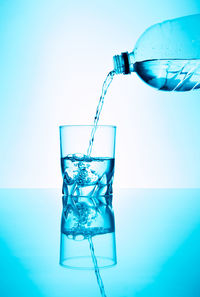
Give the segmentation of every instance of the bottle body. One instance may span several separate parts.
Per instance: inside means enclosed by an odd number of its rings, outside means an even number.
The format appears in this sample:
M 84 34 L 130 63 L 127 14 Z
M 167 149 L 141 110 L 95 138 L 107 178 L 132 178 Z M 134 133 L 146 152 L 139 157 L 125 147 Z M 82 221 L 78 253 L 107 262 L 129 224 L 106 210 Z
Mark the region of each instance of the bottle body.
M 136 72 L 145 82 L 154 87 L 161 90 L 172 91 L 186 91 L 200 88 L 200 18 L 200 14 L 198 14 L 163 22 L 159 24 L 154 25 L 145 31 L 138 40 L 133 51 L 130 53 L 124 53 L 119 56 L 114 56 L 114 69 L 117 74 L 121 73 L 126 74 Z

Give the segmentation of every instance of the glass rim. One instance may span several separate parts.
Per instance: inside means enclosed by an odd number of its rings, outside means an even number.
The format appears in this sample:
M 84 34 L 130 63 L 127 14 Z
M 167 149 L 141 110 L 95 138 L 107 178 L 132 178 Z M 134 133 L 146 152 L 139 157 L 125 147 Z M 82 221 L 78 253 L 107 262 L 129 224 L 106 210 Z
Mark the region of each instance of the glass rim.
M 74 270 L 95 270 L 94 266 L 78 266 L 70 264 L 68 264 L 69 260 L 75 260 L 80 259 L 87 258 L 91 259 L 91 256 L 71 256 L 73 257 L 68 257 L 62 260 L 60 258 L 59 265 L 65 268 L 68 268 Z M 116 265 L 117 265 L 117 260 L 113 257 L 111 257 L 99 256 L 98 255 L 96 256 L 97 260 L 104 259 L 106 259 L 110 261 L 110 263 L 108 264 L 104 264 L 103 266 L 100 264 L 98 265 L 100 269 L 107 269 L 112 267 Z
M 84 125 L 79 124 L 75 125 L 61 125 L 60 124 L 59 129 L 70 127 L 93 127 L 96 125 L 92 124 L 94 125 L 86 125 L 88 124 Z M 97 125 L 97 129 L 99 127 L 107 127 L 116 129 L 118 127 L 114 125 Z

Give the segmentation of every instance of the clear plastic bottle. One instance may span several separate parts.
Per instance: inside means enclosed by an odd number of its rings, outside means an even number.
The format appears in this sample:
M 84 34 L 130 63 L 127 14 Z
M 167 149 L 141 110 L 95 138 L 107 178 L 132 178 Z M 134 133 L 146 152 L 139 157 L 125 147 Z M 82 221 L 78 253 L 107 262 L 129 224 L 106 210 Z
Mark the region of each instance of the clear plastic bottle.
M 113 57 L 114 65 L 114 70 L 116 74 L 127 74 L 135 72 L 148 84 L 160 90 L 171 91 L 187 91 L 200 88 L 200 14 L 197 14 L 166 21 L 152 26 L 145 31 L 138 40 L 133 51 L 130 53 L 126 52 Z

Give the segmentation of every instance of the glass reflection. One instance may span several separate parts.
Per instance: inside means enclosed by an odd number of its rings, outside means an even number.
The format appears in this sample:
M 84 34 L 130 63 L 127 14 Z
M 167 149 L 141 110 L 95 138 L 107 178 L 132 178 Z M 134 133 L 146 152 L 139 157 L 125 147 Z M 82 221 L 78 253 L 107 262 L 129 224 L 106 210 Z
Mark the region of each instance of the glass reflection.
M 116 253 L 115 230 L 114 212 L 112 205 L 112 195 L 90 197 L 78 196 L 68 196 L 64 195 L 62 198 L 63 204 L 63 208 L 61 222 L 61 234 L 60 257 L 60 265 L 70 268 L 83 269 L 95 269 L 95 261 L 99 268 L 104 268 L 112 266 L 116 264 Z

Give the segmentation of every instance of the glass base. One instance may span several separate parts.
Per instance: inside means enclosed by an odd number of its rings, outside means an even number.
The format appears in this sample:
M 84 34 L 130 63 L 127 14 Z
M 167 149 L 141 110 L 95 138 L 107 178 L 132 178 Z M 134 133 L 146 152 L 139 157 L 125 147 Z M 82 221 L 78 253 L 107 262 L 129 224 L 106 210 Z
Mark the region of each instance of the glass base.
M 78 241 L 79 240 L 74 240 L 70 238 L 65 234 L 61 232 L 60 253 L 60 265 L 67 268 L 75 269 L 90 270 L 94 270 L 96 265 L 99 268 L 108 268 L 113 266 L 117 264 L 116 254 L 115 231 L 110 233 L 102 234 L 98 235 Z

